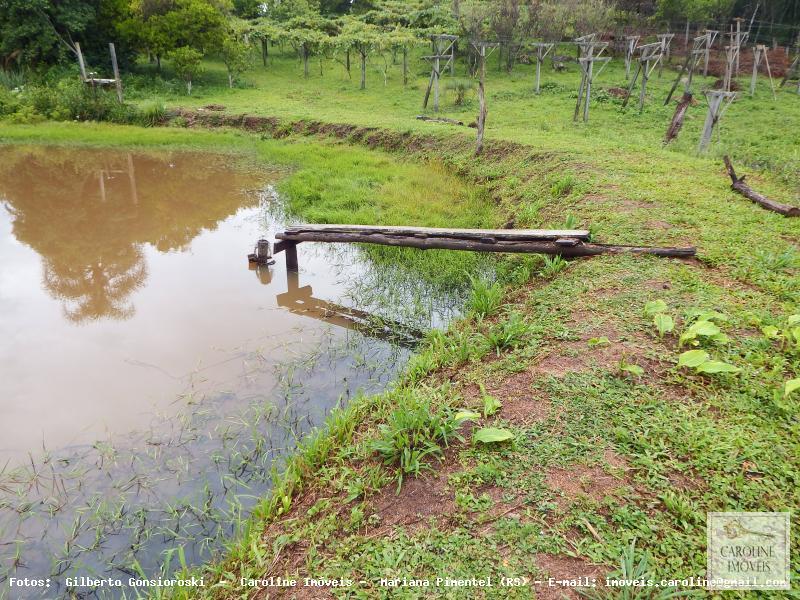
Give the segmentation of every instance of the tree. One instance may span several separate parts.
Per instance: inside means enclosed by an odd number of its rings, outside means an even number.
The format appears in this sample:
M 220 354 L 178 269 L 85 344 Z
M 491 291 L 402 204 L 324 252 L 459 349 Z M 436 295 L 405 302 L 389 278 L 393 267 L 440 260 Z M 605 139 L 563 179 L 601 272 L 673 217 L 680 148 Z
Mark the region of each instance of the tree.
M 321 53 L 330 46 L 332 41 L 329 33 L 337 33 L 337 27 L 333 22 L 318 15 L 309 14 L 294 18 L 287 22 L 285 36 L 291 43 L 302 59 L 304 68 L 304 76 L 309 77 L 309 60 L 310 56 Z
M 235 80 L 239 75 L 249 68 L 250 64 L 250 56 L 248 46 L 234 36 L 227 36 L 223 42 L 221 52 L 221 57 L 226 67 L 228 76 L 229 86 L 232 89 Z
M 201 72 L 201 66 L 202 54 L 198 51 L 187 46 L 183 46 L 172 51 L 169 56 L 173 64 L 173 68 L 178 76 L 186 82 L 187 88 L 187 95 L 191 95 L 193 79 Z
M 344 21 L 339 37 L 348 41 L 350 45 L 359 55 L 361 67 L 360 89 L 366 89 L 366 65 L 369 54 L 374 50 L 378 49 L 382 49 L 386 40 L 380 28 L 357 19 L 353 17 L 348 17 Z
M 144 49 L 155 56 L 160 71 L 161 57 L 173 50 L 182 47 L 191 47 L 202 53 L 211 52 L 220 50 L 227 31 L 227 4 L 213 0 L 134 0 L 136 4 L 132 16 L 125 24 L 126 31 Z
M 1 0 L 0 5 L 0 54 L 3 58 L 3 63 L 10 66 L 13 62 L 27 66 L 34 66 L 59 62 L 69 53 L 70 57 L 75 54 L 75 42 L 78 36 L 90 26 L 96 17 L 96 7 L 87 0 L 65 0 L 58 2 L 47 0 Z
M 261 55 L 263 64 L 266 68 L 270 42 L 274 43 L 286 37 L 286 31 L 278 24 L 267 18 L 262 18 L 255 23 L 251 32 L 253 39 L 258 40 L 261 47 Z

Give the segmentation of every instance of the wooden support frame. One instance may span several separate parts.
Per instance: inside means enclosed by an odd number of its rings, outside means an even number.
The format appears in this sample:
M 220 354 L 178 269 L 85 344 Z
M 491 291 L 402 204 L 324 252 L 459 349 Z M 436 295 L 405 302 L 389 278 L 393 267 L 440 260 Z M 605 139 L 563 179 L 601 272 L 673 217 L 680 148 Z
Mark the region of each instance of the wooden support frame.
M 765 64 L 769 80 L 773 98 L 774 101 L 777 97 L 769 63 L 766 46 L 762 44 L 759 44 L 752 47 L 753 55 L 753 68 L 750 86 L 750 97 L 754 96 L 757 80 L 758 72 L 762 59 Z
M 669 103 L 683 76 L 687 77 L 684 87 L 684 94 L 691 93 L 691 89 L 694 72 L 698 65 L 701 58 L 707 54 L 709 41 L 708 33 L 693 39 L 692 49 L 687 53 L 685 61 L 681 69 L 678 73 L 664 102 L 665 107 Z
M 114 76 L 113 79 L 95 77 L 97 75 L 93 72 L 87 72 L 85 60 L 79 43 L 75 42 L 75 50 L 81 75 L 81 79 L 84 84 L 89 85 L 95 90 L 98 85 L 99 87 L 114 85 L 116 89 L 116 94 L 119 102 L 123 103 L 123 91 L 121 78 L 118 65 L 115 47 L 114 43 L 109 43 L 109 52 Z
M 708 90 L 704 92 L 708 105 L 708 110 L 698 147 L 698 152 L 703 153 L 709 146 L 713 130 L 717 125 L 727 107 L 731 104 L 736 97 L 738 93 L 724 90 Z
M 631 65 L 640 39 L 642 39 L 637 35 L 625 36 L 625 56 L 624 60 L 625 64 L 625 79 L 629 81 L 630 77 Z
M 641 87 L 639 97 L 639 112 L 642 112 L 646 95 L 647 83 L 653 71 L 660 64 L 663 54 L 663 46 L 660 41 L 640 46 L 638 50 L 641 54 L 638 58 L 638 63 L 636 71 L 632 79 L 622 106 L 626 106 L 640 74 L 642 75 Z
M 670 61 L 671 55 L 671 43 L 675 36 L 675 33 L 665 33 L 656 35 L 662 47 L 661 52 L 662 58 L 659 62 L 659 69 L 658 76 L 660 79 L 662 75 L 664 62 Z
M 536 51 L 535 83 L 535 93 L 540 95 L 540 85 L 541 69 L 545 59 L 555 46 L 555 43 L 535 43 L 531 45 Z
M 433 90 L 434 112 L 439 112 L 439 101 L 440 93 L 439 84 L 442 70 L 450 67 L 452 72 L 452 66 L 455 58 L 454 49 L 454 44 L 458 40 L 458 36 L 442 34 L 430 36 L 431 41 L 434 54 L 429 56 L 424 56 L 423 59 L 431 61 L 432 67 L 431 74 L 423 101 L 423 108 L 427 108 L 431 92 Z M 443 66 L 441 60 L 446 60 Z
M 477 128 L 475 156 L 481 155 L 483 149 L 483 142 L 485 129 L 485 125 L 488 112 L 485 97 L 485 71 L 486 59 L 500 44 L 496 42 L 476 41 L 472 41 L 471 44 L 478 54 L 479 63 L 478 68 L 479 81 L 478 86 L 479 113 L 477 119 Z
M 705 30 L 705 35 L 706 39 L 704 47 L 704 61 L 703 76 L 708 76 L 708 70 L 710 54 L 710 49 L 712 48 L 713 44 L 720 32 L 721 31 L 715 30 Z
M 581 76 L 573 121 L 577 121 L 580 115 L 584 122 L 588 122 L 592 85 L 595 79 L 609 63 L 610 58 L 601 56 L 608 46 L 606 42 L 597 41 L 598 34 L 594 33 L 574 39 L 579 51 L 578 63 L 581 69 Z M 598 71 L 594 70 L 594 62 L 604 63 Z

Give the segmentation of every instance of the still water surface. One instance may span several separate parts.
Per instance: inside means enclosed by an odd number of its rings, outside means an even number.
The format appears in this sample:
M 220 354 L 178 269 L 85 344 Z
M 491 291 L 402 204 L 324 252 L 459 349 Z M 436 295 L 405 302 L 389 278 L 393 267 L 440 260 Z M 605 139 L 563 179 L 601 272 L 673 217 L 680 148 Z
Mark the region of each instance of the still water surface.
M 187 153 L 145 154 L 115 151 L 0 146 L 0 466 L 7 464 L 0 477 L 0 593 L 11 576 L 52 577 L 59 594 L 70 592 L 62 583 L 69 575 L 125 575 L 136 562 L 150 575 L 165 572 L 170 550 L 181 546 L 190 564 L 208 559 L 269 487 L 269 469 L 333 408 L 359 392 L 382 390 L 403 363 L 415 333 L 450 319 L 455 303 L 435 294 L 418 281 L 398 281 L 386 267 L 375 268 L 357 249 L 310 244 L 299 246 L 300 273 L 286 273 L 281 256 L 272 267 L 250 270 L 245 259 L 257 237 L 268 237 L 287 222 L 280 196 L 273 186 L 286 172 L 236 164 L 232 157 Z M 36 595 L 29 591 L 12 590 L 14 595 Z

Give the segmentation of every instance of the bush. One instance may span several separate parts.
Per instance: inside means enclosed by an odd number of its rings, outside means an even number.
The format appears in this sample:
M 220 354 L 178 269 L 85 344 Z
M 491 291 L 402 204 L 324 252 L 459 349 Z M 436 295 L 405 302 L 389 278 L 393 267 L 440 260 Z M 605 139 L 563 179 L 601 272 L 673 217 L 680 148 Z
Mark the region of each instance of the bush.
M 164 122 L 166 118 L 166 108 L 164 102 L 160 100 L 152 100 L 142 104 L 136 116 L 135 121 L 142 125 L 150 127 L 158 125 Z
M 463 104 L 469 92 L 471 92 L 475 87 L 475 83 L 470 80 L 457 79 L 448 81 L 446 85 L 446 90 L 454 93 L 453 103 L 458 106 Z
M 4 87 L 0 87 L 0 117 L 13 114 L 17 111 L 20 105 L 20 102 L 17 95 L 8 90 Z

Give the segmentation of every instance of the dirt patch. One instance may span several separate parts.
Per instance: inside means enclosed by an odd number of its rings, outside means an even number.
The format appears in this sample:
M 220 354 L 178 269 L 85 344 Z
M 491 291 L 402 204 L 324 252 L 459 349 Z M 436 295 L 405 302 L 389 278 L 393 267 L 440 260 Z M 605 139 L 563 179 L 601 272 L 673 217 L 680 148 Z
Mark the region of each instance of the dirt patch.
M 648 229 L 655 230 L 668 230 L 673 228 L 673 225 L 665 221 L 653 220 L 655 221 L 649 221 L 644 224 Z
M 552 406 L 548 398 L 535 388 L 535 378 L 530 371 L 524 371 L 514 374 L 504 379 L 500 383 L 487 388 L 487 393 L 497 398 L 503 403 L 498 413 L 498 417 L 509 422 L 521 425 L 525 425 L 544 420 L 550 415 Z
M 602 501 L 606 496 L 613 495 L 615 491 L 624 486 L 625 480 L 606 473 L 598 466 L 575 465 L 567 469 L 557 468 L 552 468 L 546 473 L 545 482 L 548 487 L 559 494 L 555 502 L 563 509 L 567 507 L 575 500 L 582 497 L 586 497 L 598 502 Z
M 399 527 L 405 527 L 410 533 L 423 527 L 432 519 L 447 519 L 457 511 L 454 498 L 454 494 L 448 485 L 448 478 L 451 473 L 460 468 L 457 458 L 458 449 L 452 445 L 445 453 L 444 462 L 434 466 L 435 471 L 421 476 L 404 479 L 399 495 L 394 485 L 390 485 L 372 498 L 370 507 L 366 511 L 380 517 L 380 524 L 377 529 L 367 533 L 369 537 L 385 535 Z
M 623 88 L 619 87 L 611 87 L 606 90 L 609 95 L 616 98 L 625 98 L 628 94 L 627 90 Z
M 597 580 L 599 584 L 603 579 L 607 569 L 601 565 L 595 565 L 582 558 L 563 555 L 540 554 L 535 555 L 535 562 L 540 571 L 547 577 L 560 581 L 577 580 L 584 577 Z M 563 598 L 574 599 L 581 598 L 576 589 L 562 585 L 549 586 L 546 578 L 543 583 L 534 586 L 537 600 L 562 600 Z
M 221 104 L 210 104 L 203 106 L 201 110 L 220 111 L 224 111 L 226 108 L 226 106 Z

